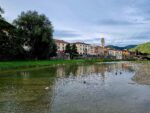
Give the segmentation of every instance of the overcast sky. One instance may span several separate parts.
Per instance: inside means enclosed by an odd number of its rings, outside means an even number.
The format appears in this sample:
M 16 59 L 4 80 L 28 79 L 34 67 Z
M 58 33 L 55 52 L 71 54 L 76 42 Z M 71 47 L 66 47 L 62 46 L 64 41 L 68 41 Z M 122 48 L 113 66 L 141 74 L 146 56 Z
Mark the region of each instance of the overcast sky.
M 104 37 L 107 45 L 111 45 L 124 46 L 132 44 L 137 44 L 146 42 L 150 40 L 150 0 L 0 0 L 0 5 L 5 11 L 4 17 L 10 22 L 14 19 L 23 11 L 31 10 L 35 10 L 46 15 L 52 23 L 54 27 L 55 32 L 54 33 L 54 37 L 58 39 L 62 39 L 68 41 L 81 41 L 93 44 L 100 44 L 100 38 Z

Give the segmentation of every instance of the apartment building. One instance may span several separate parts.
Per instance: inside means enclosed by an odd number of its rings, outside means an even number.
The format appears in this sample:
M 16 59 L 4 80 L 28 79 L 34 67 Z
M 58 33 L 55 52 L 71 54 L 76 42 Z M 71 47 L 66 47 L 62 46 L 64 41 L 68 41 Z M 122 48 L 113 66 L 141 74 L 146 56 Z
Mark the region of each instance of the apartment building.
M 95 46 L 95 55 L 100 56 L 104 56 L 104 51 L 105 51 L 103 47 L 99 46 Z
M 130 58 L 131 54 L 128 50 L 123 50 L 122 53 L 124 59 L 129 58 Z
M 77 48 L 77 53 L 78 51 L 79 55 L 83 55 L 94 56 L 104 56 L 105 54 L 105 49 L 104 48 L 100 46 L 96 46 L 92 45 L 82 42 L 76 42 L 74 43 L 70 43 L 70 46 L 71 45 L 75 44 Z M 69 43 L 65 41 L 61 40 L 55 39 L 55 42 L 57 46 L 57 53 L 60 54 L 64 54 L 66 47 L 67 43 L 68 45 Z
M 66 46 L 68 43 L 68 42 L 61 40 L 55 39 L 55 42 L 57 46 L 57 53 L 64 53 L 66 48 Z
M 90 54 L 88 55 L 94 55 L 92 56 L 96 55 L 95 51 L 96 53 L 96 47 L 92 45 L 90 45 L 90 51 L 89 49 Z
M 118 50 L 114 50 L 110 49 L 109 48 L 108 53 L 110 57 L 114 57 L 116 59 L 122 59 L 123 57 L 122 51 Z
M 90 45 L 82 42 L 77 42 L 73 44 L 76 44 L 77 50 L 77 52 L 81 55 L 88 55 L 90 52 Z

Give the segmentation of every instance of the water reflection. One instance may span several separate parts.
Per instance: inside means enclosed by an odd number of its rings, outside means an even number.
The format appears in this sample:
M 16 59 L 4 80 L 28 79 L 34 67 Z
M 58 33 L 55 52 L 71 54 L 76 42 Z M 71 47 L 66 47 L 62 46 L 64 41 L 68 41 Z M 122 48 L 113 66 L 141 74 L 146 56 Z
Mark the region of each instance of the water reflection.
M 135 84 L 129 84 L 134 81 L 130 80 L 136 72 L 135 64 L 131 63 L 125 63 L 111 63 L 88 65 L 66 65 L 30 71 L 22 71 L 7 73 L 0 74 L 0 113 L 85 113 L 83 112 L 90 113 L 149 113 L 150 111 L 149 107 L 150 99 L 148 98 L 150 95 L 149 87 Z
M 135 76 L 131 79 L 134 81 L 140 84 L 150 85 L 150 66 L 149 62 L 146 64 L 147 63 L 143 64 L 136 64 L 138 65 L 137 69 L 138 68 L 136 71 Z

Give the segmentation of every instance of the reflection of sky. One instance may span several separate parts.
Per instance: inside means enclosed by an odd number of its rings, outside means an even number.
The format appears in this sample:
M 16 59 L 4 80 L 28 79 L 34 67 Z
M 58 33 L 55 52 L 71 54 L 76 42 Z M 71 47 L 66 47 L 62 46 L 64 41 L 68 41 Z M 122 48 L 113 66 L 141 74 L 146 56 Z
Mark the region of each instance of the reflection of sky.
M 28 0 L 21 1 L 19 0 L 15 0 L 11 1 L 1 0 L 0 3 L 6 12 L 4 16 L 7 20 L 11 21 L 17 17 L 22 11 L 32 10 L 36 10 L 40 13 L 44 13 L 52 22 L 55 29 L 54 37 L 62 39 L 69 41 L 84 41 L 90 43 L 98 44 L 101 37 L 106 37 L 106 43 L 109 44 L 119 45 L 122 46 L 130 44 L 137 44 L 145 42 L 150 40 L 150 14 L 149 16 L 150 8 L 149 6 L 150 2 L 149 0 L 93 0 L 95 1 L 89 0 L 46 0 L 42 1 Z
M 64 113 L 68 113 L 72 112 L 75 113 L 80 112 L 93 113 L 101 113 L 105 112 L 109 113 L 113 112 L 114 113 L 128 113 L 131 111 L 134 113 L 145 113 L 150 110 L 148 104 L 149 106 L 150 99 L 148 98 L 150 94 L 149 87 L 133 84 L 129 84 L 132 83 L 131 78 L 134 74 L 128 70 L 127 65 L 125 66 L 121 64 L 111 64 L 109 65 L 95 65 L 95 69 L 92 73 L 84 77 L 81 73 L 82 78 L 76 77 L 73 79 L 68 77 L 64 79 L 60 79 L 56 82 L 55 87 L 55 96 L 52 109 L 52 113 L 57 113 L 59 112 Z M 112 71 L 108 73 L 105 73 L 104 79 L 103 79 L 97 75 L 97 72 L 101 73 L 102 71 L 107 72 L 105 69 L 109 69 Z M 122 74 L 116 75 L 114 75 L 113 70 L 117 71 L 118 70 L 122 70 Z M 84 71 L 88 73 L 93 70 L 93 65 L 89 66 L 85 66 L 82 68 L 87 68 L 87 70 L 90 66 L 92 70 Z M 82 66 L 78 66 L 81 70 Z M 96 69 L 98 67 L 99 70 Z

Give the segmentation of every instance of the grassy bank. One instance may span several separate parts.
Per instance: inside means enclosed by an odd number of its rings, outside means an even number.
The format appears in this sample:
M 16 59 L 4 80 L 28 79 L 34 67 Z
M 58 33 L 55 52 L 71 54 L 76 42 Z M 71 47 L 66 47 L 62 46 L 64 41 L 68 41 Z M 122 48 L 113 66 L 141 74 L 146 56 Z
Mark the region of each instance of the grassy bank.
M 50 60 L 34 61 L 10 61 L 0 62 L 0 70 L 12 69 L 16 69 L 29 68 L 37 67 L 46 66 L 52 66 L 66 64 L 74 64 L 85 63 L 89 63 L 102 62 L 111 61 L 113 60 L 99 59 L 89 59 L 91 60 L 83 59 L 79 59 L 77 60 Z

